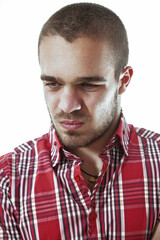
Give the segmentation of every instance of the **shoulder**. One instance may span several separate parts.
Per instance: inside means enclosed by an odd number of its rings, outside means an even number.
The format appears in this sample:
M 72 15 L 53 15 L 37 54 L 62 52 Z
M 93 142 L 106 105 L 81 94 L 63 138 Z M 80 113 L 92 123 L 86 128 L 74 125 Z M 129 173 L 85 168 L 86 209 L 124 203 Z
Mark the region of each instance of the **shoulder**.
M 148 130 L 144 128 L 140 128 L 134 127 L 132 125 L 130 139 L 130 143 L 132 146 L 132 147 L 140 150 L 141 154 L 144 153 L 145 153 L 150 156 L 151 155 L 155 155 L 157 156 L 157 160 L 160 160 L 160 134 L 150 130 Z
M 24 166 L 28 165 L 35 160 L 38 155 L 45 151 L 50 151 L 49 136 L 50 135 L 46 134 L 42 136 L 33 140 L 28 141 L 22 144 L 15 148 L 14 149 L 13 151 L 4 155 L 0 157 L 0 173 L 1 177 L 4 175 L 8 177 L 9 177 L 14 174 L 16 172 L 18 175 L 18 169 L 20 169 L 20 165 L 22 170 L 23 169 L 27 169 L 22 167 L 22 165 Z
M 130 134 L 130 138 L 131 138 L 130 140 L 134 139 L 138 139 L 136 138 L 146 141 L 151 141 L 155 142 L 160 143 L 160 133 L 156 133 L 156 132 L 143 128 L 132 126 L 134 125 L 129 124 Z
M 0 156 L 0 158 L 1 162 L 5 162 L 9 159 L 15 156 L 18 156 L 22 154 L 28 154 L 26 153 L 31 152 L 35 150 L 35 148 L 39 147 L 40 146 L 43 150 L 43 146 L 44 148 L 48 145 L 49 139 L 48 133 L 46 134 L 45 134 L 38 138 L 36 138 L 32 140 L 26 142 L 16 147 L 15 147 L 13 151 L 2 156 Z
M 160 144 L 160 134 L 158 133 L 156 133 L 153 131 L 142 128 L 135 128 L 135 130 L 138 136 L 143 139 L 148 140 L 150 140 L 158 143 L 159 142 Z
M 48 148 L 49 141 L 49 137 L 48 133 L 46 134 L 45 134 L 38 138 L 36 138 L 33 140 L 28 141 L 20 145 L 14 149 L 14 155 L 17 155 L 26 154 L 30 152 L 35 151 L 35 149 L 40 150 L 42 150 L 46 148 L 47 146 Z

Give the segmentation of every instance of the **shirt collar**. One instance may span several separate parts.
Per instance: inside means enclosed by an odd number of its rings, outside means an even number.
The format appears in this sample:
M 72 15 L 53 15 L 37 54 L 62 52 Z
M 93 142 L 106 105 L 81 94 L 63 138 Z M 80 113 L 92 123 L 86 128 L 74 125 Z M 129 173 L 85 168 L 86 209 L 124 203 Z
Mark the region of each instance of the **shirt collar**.
M 53 124 L 50 126 L 49 135 L 49 139 L 51 146 L 51 162 L 53 167 L 57 165 L 59 162 L 61 158 L 61 152 L 62 146 L 57 135 L 55 130 Z
M 122 146 L 125 154 L 128 156 L 129 139 L 130 137 L 130 126 L 128 125 L 124 116 L 122 112 L 121 115 L 121 116 L 120 120 L 119 125 L 114 135 L 114 136 L 118 136 L 120 140 Z
M 81 162 L 81 160 L 75 155 L 71 153 L 64 149 L 64 148 L 60 141 L 54 128 L 53 123 L 50 128 L 49 135 L 49 139 L 51 146 L 51 162 L 53 167 L 55 167 L 60 161 L 62 157 L 63 156 L 64 156 L 68 159 L 73 160 L 78 160 L 76 161 Z
M 51 125 L 49 133 L 51 148 L 51 159 L 52 165 L 53 167 L 57 165 L 59 163 L 61 156 L 62 150 L 63 152 L 67 158 L 73 158 L 73 157 L 78 159 L 79 158 L 73 155 L 73 154 L 66 151 L 63 147 L 57 135 L 53 125 Z M 128 155 L 129 138 L 130 134 L 130 128 L 126 121 L 124 116 L 122 112 L 120 120 L 119 125 L 114 135 L 110 141 L 106 146 L 105 149 L 109 149 L 117 137 L 117 135 L 123 148 L 125 154 Z

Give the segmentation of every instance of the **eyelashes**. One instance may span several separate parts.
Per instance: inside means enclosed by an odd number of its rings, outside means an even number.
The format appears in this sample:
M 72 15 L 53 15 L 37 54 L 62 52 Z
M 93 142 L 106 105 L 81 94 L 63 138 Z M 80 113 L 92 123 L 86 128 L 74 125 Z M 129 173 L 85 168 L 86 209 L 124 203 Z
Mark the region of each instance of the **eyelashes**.
M 76 87 L 77 89 L 81 89 L 85 91 L 94 91 L 100 87 L 102 85 L 87 83 L 79 83 L 81 84 L 77 84 Z M 56 81 L 52 82 L 50 82 L 44 81 L 44 85 L 45 87 L 50 89 L 53 90 L 58 90 L 64 87 L 64 85 Z

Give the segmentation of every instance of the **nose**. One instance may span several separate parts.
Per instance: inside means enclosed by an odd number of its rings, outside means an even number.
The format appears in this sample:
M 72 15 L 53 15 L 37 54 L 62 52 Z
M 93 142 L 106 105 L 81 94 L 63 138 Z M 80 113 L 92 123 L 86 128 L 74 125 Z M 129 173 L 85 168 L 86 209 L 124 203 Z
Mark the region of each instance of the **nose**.
M 67 113 L 71 113 L 73 112 L 81 109 L 81 100 L 79 95 L 77 91 L 75 91 L 77 90 L 72 88 L 66 87 L 64 87 L 63 92 L 62 90 L 59 103 L 59 107 L 63 112 Z

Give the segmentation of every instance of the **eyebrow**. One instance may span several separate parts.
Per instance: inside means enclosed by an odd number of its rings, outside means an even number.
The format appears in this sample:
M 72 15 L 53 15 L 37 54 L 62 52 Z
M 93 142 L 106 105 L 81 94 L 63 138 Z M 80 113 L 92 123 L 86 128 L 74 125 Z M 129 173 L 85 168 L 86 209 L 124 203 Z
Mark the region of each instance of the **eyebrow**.
M 58 80 L 56 78 L 52 76 L 48 76 L 43 74 L 43 75 L 40 76 L 40 79 L 43 81 L 53 81 Z
M 96 76 L 90 76 L 88 77 L 80 77 L 79 76 L 78 81 L 82 82 L 80 81 L 84 82 L 82 81 L 93 82 L 106 82 L 106 79 L 104 77 Z
M 102 82 L 102 83 L 107 81 L 104 77 L 96 76 L 88 76 L 86 77 L 78 77 L 76 78 L 76 82 Z M 40 77 L 42 81 L 63 81 L 62 79 L 54 77 L 55 76 L 48 76 L 44 74 L 43 73 Z

